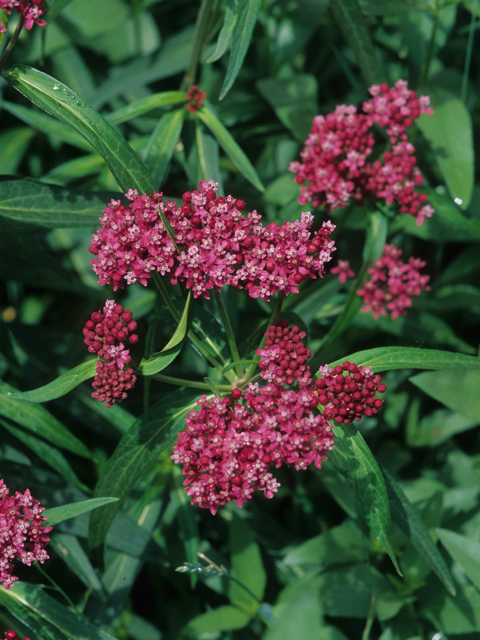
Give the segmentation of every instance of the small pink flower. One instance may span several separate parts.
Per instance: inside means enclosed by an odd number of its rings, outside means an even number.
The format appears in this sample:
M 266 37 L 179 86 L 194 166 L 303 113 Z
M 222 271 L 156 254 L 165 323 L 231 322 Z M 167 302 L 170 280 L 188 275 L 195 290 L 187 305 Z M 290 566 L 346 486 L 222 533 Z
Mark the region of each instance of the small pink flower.
M 30 30 L 35 23 L 39 26 L 46 26 L 47 23 L 40 17 L 46 12 L 46 8 L 44 4 L 44 0 L 0 0 L 0 9 L 5 9 L 10 14 L 12 8 L 19 13 L 23 13 L 26 29 Z M 2 32 L 0 28 L 0 33 Z
M 331 273 L 338 274 L 338 279 L 342 284 L 346 282 L 347 278 L 351 278 L 355 277 L 355 273 L 349 268 L 349 261 L 345 261 L 338 259 L 337 266 L 331 269 Z

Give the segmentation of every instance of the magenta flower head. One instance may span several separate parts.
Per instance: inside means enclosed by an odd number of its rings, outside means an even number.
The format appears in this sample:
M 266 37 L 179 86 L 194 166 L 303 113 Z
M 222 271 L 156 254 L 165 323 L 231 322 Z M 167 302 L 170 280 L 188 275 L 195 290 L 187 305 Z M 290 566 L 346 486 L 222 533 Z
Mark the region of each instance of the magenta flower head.
M 49 557 L 45 551 L 45 547 L 49 541 L 47 535 L 53 527 L 41 527 L 42 523 L 48 519 L 40 514 L 46 509 L 39 506 L 40 502 L 32 498 L 28 488 L 23 495 L 17 491 L 15 496 L 9 497 L 9 490 L 4 482 L 0 479 L 0 581 L 6 589 L 10 588 L 19 577 L 13 575 L 14 566 L 12 562 L 16 557 L 28 566 L 37 561 L 43 564 Z
M 198 190 L 184 193 L 182 206 L 170 201 L 163 203 L 162 194 L 154 193 L 150 198 L 131 190 L 126 196 L 132 201 L 128 209 L 118 201 L 112 201 L 101 219 L 102 227 L 93 237 L 89 251 L 96 256 L 91 262 L 101 285 L 110 284 L 116 289 L 138 281 L 145 286 L 153 270 L 170 278 L 172 283 L 184 282 L 187 288 L 192 289 L 194 297 L 202 296 L 208 299 L 210 289 L 228 285 L 246 290 L 251 297 L 267 301 L 279 290 L 286 294 L 298 292 L 298 284 L 309 278 L 322 277 L 325 266 L 335 248 L 330 236 L 335 227 L 326 221 L 318 231 L 312 232 L 313 216 L 308 212 L 302 213 L 301 220 L 263 225 L 260 216 L 256 211 L 241 215 L 246 203 L 231 196 L 217 197 L 217 183 L 201 181 Z M 170 237 L 160 215 L 161 211 L 173 229 L 174 242 Z
M 380 315 L 387 315 L 388 310 L 391 314 L 393 320 L 402 315 L 406 315 L 406 310 L 412 306 L 412 296 L 418 296 L 423 291 L 429 290 L 429 276 L 420 274 L 420 269 L 424 267 L 426 263 L 418 258 L 410 258 L 408 263 L 403 263 L 400 258 L 402 251 L 393 245 L 386 244 L 383 249 L 382 257 L 374 262 L 373 267 L 367 270 L 371 277 L 357 293 L 363 298 L 364 304 L 362 311 L 371 311 L 374 318 L 378 319 Z
M 417 192 L 416 187 L 422 184 L 423 179 L 416 164 L 415 149 L 407 140 L 406 131 L 422 113 L 429 115 L 433 113 L 427 96 L 419 96 L 413 91 L 409 90 L 405 81 L 399 80 L 391 89 L 385 84 L 372 86 L 369 91 L 373 97 L 363 104 L 363 113 L 358 113 L 355 106 L 339 105 L 334 112 L 325 116 L 315 116 L 305 147 L 301 153 L 301 161 L 291 162 L 290 169 L 295 175 L 294 181 L 301 185 L 299 201 L 303 205 L 311 201 L 315 207 L 323 206 L 328 210 L 347 206 L 356 200 L 360 205 L 369 197 L 383 198 L 389 204 L 395 202 L 399 205 L 401 213 L 407 213 L 415 217 L 419 225 L 433 213 L 433 208 L 426 204 L 426 196 Z M 372 129 L 375 123 L 385 128 L 392 146 L 381 158 L 372 164 L 367 160 L 377 144 Z
M 96 353 L 99 358 L 96 369 L 97 374 L 92 384 L 94 391 L 91 396 L 105 403 L 110 409 L 116 402 L 120 402 L 127 397 L 127 393 L 135 384 L 136 378 L 133 374 L 133 369 L 124 367 L 132 361 L 128 351 L 125 347 L 125 343 L 136 344 L 139 339 L 137 334 L 133 333 L 137 327 L 137 323 L 133 321 L 131 311 L 125 310 L 122 305 L 117 305 L 114 300 L 107 300 L 104 307 L 103 312 L 92 312 L 90 319 L 86 322 L 83 332 L 85 337 L 84 341 L 88 346 L 89 352 Z
M 40 17 L 47 11 L 43 0 L 0 0 L 0 9 L 5 9 L 10 14 L 12 9 L 23 14 L 25 21 L 25 26 L 28 31 L 36 24 L 39 26 L 46 26 L 47 23 Z

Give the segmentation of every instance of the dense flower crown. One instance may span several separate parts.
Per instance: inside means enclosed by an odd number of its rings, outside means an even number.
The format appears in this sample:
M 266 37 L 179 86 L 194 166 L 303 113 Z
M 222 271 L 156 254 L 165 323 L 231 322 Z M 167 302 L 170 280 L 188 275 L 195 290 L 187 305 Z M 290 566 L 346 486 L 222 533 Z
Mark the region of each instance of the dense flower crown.
M 288 320 L 277 321 L 267 330 L 265 346 L 255 352 L 262 357 L 259 364 L 262 378 L 267 382 L 263 387 L 251 382 L 245 392 L 235 388 L 229 397 L 201 398 L 197 403 L 199 409 L 191 411 L 186 419 L 186 430 L 179 435 L 172 457 L 175 463 L 183 464 L 184 484 L 192 502 L 215 513 L 219 507 L 230 501 L 236 501 L 239 506 L 252 497 L 255 490 L 263 491 L 266 498 L 271 498 L 280 486 L 269 470 L 272 466 L 293 465 L 296 470 L 303 470 L 312 463 L 319 469 L 335 442 L 327 418 L 346 423 L 358 419 L 362 412 L 372 416 L 381 406 L 383 401 L 374 399 L 375 390 L 381 393 L 386 389 L 380 382 L 380 376 L 375 376 L 366 368 L 344 363 L 348 372 L 344 384 L 340 385 L 338 368 L 334 369 L 335 378 L 327 367 L 320 378 L 313 383 L 308 360 L 312 354 L 302 341 L 307 335 L 296 326 L 290 327 Z M 315 408 L 325 399 L 326 406 L 323 415 Z M 295 383 L 297 389 L 285 388 Z
M 323 275 L 325 263 L 329 261 L 335 248 L 329 237 L 335 227 L 329 222 L 324 222 L 320 231 L 310 232 L 314 217 L 309 213 L 302 213 L 301 220 L 263 226 L 260 215 L 254 210 L 245 219 L 240 212 L 244 209 L 245 203 L 230 196 L 217 198 L 217 183 L 201 181 L 198 190 L 184 193 L 182 206 L 170 201 L 162 203 L 162 194 L 140 195 L 133 189 L 126 195 L 132 202 L 128 209 L 117 201 L 112 201 L 101 219 L 102 227 L 93 237 L 89 251 L 97 256 L 91 262 L 101 285 L 111 284 L 114 290 L 138 281 L 145 285 L 153 270 L 171 278 L 172 283 L 185 282 L 187 288 L 191 288 L 195 297 L 202 296 L 209 299 L 209 290 L 215 286 L 220 287 L 228 285 L 246 289 L 251 297 L 268 301 L 275 292 L 296 293 L 301 281 Z M 175 243 L 171 240 L 160 215 L 160 210 L 172 227 Z
M 97 373 L 92 384 L 95 390 L 91 395 L 101 402 L 105 402 L 107 407 L 112 407 L 116 402 L 120 402 L 127 397 L 127 393 L 135 384 L 136 378 L 133 374 L 133 369 L 124 367 L 132 361 L 128 351 L 125 347 L 125 343 L 136 344 L 139 339 L 137 334 L 131 333 L 137 329 L 137 323 L 132 320 L 132 312 L 116 304 L 114 300 L 107 300 L 103 312 L 92 312 L 90 319 L 86 322 L 83 332 L 85 337 L 84 341 L 88 346 L 89 352 L 96 353 L 99 358 L 96 368 Z
M 25 20 L 25 26 L 28 31 L 36 24 L 39 26 L 46 26 L 47 23 L 40 17 L 46 12 L 46 8 L 44 4 L 44 0 L 0 0 L 0 9 L 5 9 L 10 14 L 12 8 L 19 13 L 23 13 Z M 0 34 L 2 31 L 0 27 Z
M 386 84 L 370 86 L 369 92 L 374 97 L 363 104 L 363 113 L 358 113 L 355 106 L 339 105 L 335 111 L 325 117 L 321 115 L 315 117 L 305 147 L 301 153 L 301 162 L 292 162 L 289 169 L 296 174 L 294 180 L 301 185 L 299 201 L 302 205 L 311 201 L 315 207 L 323 206 L 328 210 L 349 205 L 353 199 L 362 202 L 372 196 L 385 199 L 387 204 L 398 203 L 401 212 L 415 216 L 418 225 L 433 214 L 433 208 L 425 203 L 427 197 L 414 191 L 424 181 L 416 164 L 415 147 L 407 141 L 406 131 L 422 113 L 430 115 L 434 112 L 429 106 L 429 98 L 408 90 L 406 81 L 400 80 L 391 89 Z M 366 161 L 376 144 L 372 129 L 375 123 L 386 129 L 392 147 L 379 159 L 372 164 Z
M 15 496 L 9 497 L 9 490 L 4 482 L 0 479 L 0 580 L 7 591 L 19 577 L 13 575 L 14 565 L 10 562 L 16 558 L 21 559 L 23 563 L 29 566 L 34 562 L 39 561 L 42 565 L 49 557 L 44 549 L 49 540 L 46 534 L 50 532 L 52 527 L 41 527 L 42 523 L 48 519 L 40 514 L 46 509 L 39 506 L 40 501 L 32 499 L 29 489 L 23 494 L 16 492 Z
M 361 311 L 371 311 L 374 318 L 378 320 L 379 314 L 386 315 L 389 310 L 393 319 L 406 314 L 406 309 L 412 306 L 412 296 L 419 296 L 422 290 L 427 292 L 430 288 L 427 284 L 430 278 L 426 275 L 420 275 L 420 269 L 424 267 L 426 263 L 420 259 L 411 257 L 407 263 L 403 263 L 400 258 L 402 251 L 393 245 L 386 244 L 383 249 L 382 257 L 374 262 L 374 267 L 367 269 L 372 278 L 364 283 L 363 288 L 356 292 L 362 297 L 365 304 Z

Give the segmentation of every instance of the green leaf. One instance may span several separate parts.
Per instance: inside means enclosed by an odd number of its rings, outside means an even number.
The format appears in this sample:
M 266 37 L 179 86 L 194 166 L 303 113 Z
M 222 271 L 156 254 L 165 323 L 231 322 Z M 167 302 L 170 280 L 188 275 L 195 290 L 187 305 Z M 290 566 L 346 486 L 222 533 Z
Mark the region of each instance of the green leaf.
M 43 516 L 47 517 L 49 526 L 52 526 L 70 519 L 113 502 L 117 502 L 118 498 L 109 497 L 107 498 L 95 498 L 83 501 L 68 504 L 58 507 L 47 509 L 44 511 Z
M 96 370 L 97 360 L 93 360 L 84 363 L 62 374 L 57 378 L 48 384 L 44 386 L 31 391 L 11 394 L 11 398 L 30 402 L 40 403 L 49 401 L 60 397 L 64 395 L 86 380 L 96 375 Z
M 249 526 L 246 520 L 234 512 L 229 524 L 230 553 L 232 566 L 230 574 L 251 591 L 257 600 L 238 584 L 232 581 L 229 582 L 228 590 L 230 601 L 234 604 L 254 614 L 259 602 L 263 601 L 266 583 L 266 574 L 258 545 L 254 540 Z
M 5 132 L 0 135 L 0 147 L 2 150 L 2 155 L 0 158 L 0 174 L 4 175 L 16 173 L 18 167 L 21 162 L 32 139 L 35 135 L 35 131 L 29 127 L 16 127 Z M 3 34 L 0 34 L 0 43 L 1 39 Z
M 192 637 L 197 638 L 207 634 L 211 635 L 223 631 L 241 629 L 247 625 L 250 620 L 251 616 L 233 606 L 227 605 L 223 605 L 198 616 L 189 622 L 182 630 L 182 635 L 184 634 L 188 637 Z
M 86 619 L 72 612 L 48 595 L 37 585 L 17 581 L 14 588 L 9 590 L 0 589 L 0 601 L 16 618 L 33 631 L 36 637 L 42 640 L 114 640 L 114 638 L 105 632 L 89 623 Z
M 232 86 L 240 70 L 250 44 L 251 39 L 257 18 L 261 5 L 261 0 L 239 0 L 238 7 L 239 11 L 232 37 L 232 43 L 230 57 L 224 82 L 220 93 L 219 100 L 224 98 Z
M 329 455 L 330 462 L 341 472 L 347 471 L 363 514 L 367 523 L 378 540 L 388 553 L 398 573 L 402 575 L 388 536 L 391 526 L 391 520 L 388 499 L 385 484 L 382 473 L 374 457 L 360 432 L 350 425 L 334 426 L 335 447 Z
M 459 563 L 480 592 L 480 542 L 470 540 L 466 537 L 449 530 L 439 528 L 436 530 L 440 540 L 451 556 L 455 560 Z
M 91 588 L 102 596 L 104 592 L 104 588 L 87 555 L 79 542 L 77 537 L 72 535 L 58 533 L 51 536 L 50 545 L 71 570 L 84 584 L 87 588 Z
M 292 78 L 281 80 L 271 78 L 257 81 L 257 86 L 260 92 L 265 99 L 273 108 L 280 121 L 288 128 L 297 139 L 303 143 L 310 130 L 313 118 L 317 115 L 319 110 L 317 101 L 318 85 L 316 78 L 309 74 L 297 74 Z M 294 184 L 290 173 L 290 183 Z M 298 197 L 298 187 L 296 187 L 297 195 Z
M 197 512 L 191 508 L 191 501 L 185 490 L 183 483 L 184 477 L 181 469 L 175 464 L 173 471 L 174 486 L 171 492 L 171 497 L 172 501 L 175 506 L 180 532 L 180 536 L 184 546 L 186 560 L 191 563 L 196 563 L 198 559 L 197 553 L 200 548 L 200 540 L 197 522 Z M 194 588 L 198 578 L 197 573 L 190 573 L 190 586 Z
M 103 158 L 123 192 L 136 188 L 142 194 L 150 194 L 155 190 L 155 186 L 147 170 L 128 144 L 108 122 L 66 86 L 46 74 L 25 66 L 16 65 L 0 75 L 8 82 L 30 100 L 84 137 Z
M 160 352 L 142 360 L 140 364 L 139 370 L 142 375 L 152 375 L 159 372 L 165 368 L 177 357 L 181 350 L 188 334 L 192 321 L 195 301 L 191 290 L 189 290 L 186 303 L 179 323 L 172 337 L 164 348 Z
M 374 44 L 357 0 L 337 0 L 330 5 L 336 21 L 344 36 L 346 42 L 352 49 L 355 59 L 361 70 L 365 80 L 368 86 L 381 83 L 383 78 L 379 65 Z
M 118 192 L 93 192 L 57 186 L 31 179 L 19 178 L 11 176 L 0 176 L 0 229 L 24 229 L 26 224 L 46 228 L 89 227 L 97 226 L 102 212 L 112 198 L 118 198 Z
M 145 151 L 144 160 L 145 164 L 158 188 L 161 188 L 171 159 L 182 130 L 186 111 L 183 107 L 181 109 L 170 111 L 162 116 L 153 131 Z
M 204 107 L 197 112 L 197 115 L 210 130 L 216 138 L 218 142 L 232 162 L 233 162 L 243 176 L 254 186 L 261 191 L 265 190 L 263 185 L 255 169 L 245 154 L 218 118 L 211 107 L 206 102 Z
M 424 392 L 449 408 L 469 417 L 480 421 L 480 396 L 479 392 L 480 384 L 480 371 L 474 370 L 457 369 L 449 371 L 425 372 L 414 376 L 408 379 Z
M 19 424 L 26 429 L 40 436 L 53 444 L 57 447 L 66 449 L 78 455 L 91 459 L 92 455 L 88 448 L 74 436 L 53 416 L 43 407 L 36 404 L 26 403 L 12 398 L 13 393 L 18 393 L 18 390 L 4 382 L 0 380 L 0 414 L 10 419 Z
M 226 0 L 225 5 L 225 15 L 223 24 L 219 35 L 214 53 L 205 61 L 208 63 L 212 63 L 218 60 L 223 56 L 231 42 L 233 36 L 233 32 L 238 19 L 239 9 L 239 4 L 240 0 Z
M 390 503 L 390 509 L 392 520 L 410 540 L 421 556 L 438 576 L 450 594 L 455 595 L 456 591 L 452 577 L 448 568 L 442 556 L 433 541 L 425 525 L 416 510 L 403 491 L 400 486 L 388 472 L 384 469 L 384 475 L 387 492 Z
M 47 15 L 49 22 L 53 21 L 61 12 L 72 0 L 52 0 L 52 3 L 48 11 Z
M 412 368 L 440 370 L 465 369 L 480 369 L 480 359 L 472 356 L 444 351 L 406 347 L 383 347 L 357 352 L 332 362 L 330 366 L 340 365 L 345 361 L 353 362 L 358 365 L 371 366 L 375 372 L 386 371 L 396 369 L 408 369 Z
M 417 424 L 413 424 L 407 433 L 407 444 L 411 446 L 422 447 L 426 446 L 435 447 L 448 440 L 457 434 L 477 427 L 479 422 L 477 418 L 471 418 L 456 412 L 446 409 L 438 409 L 421 419 Z
M 147 96 L 136 101 L 130 104 L 120 108 L 106 115 L 105 118 L 110 124 L 120 124 L 145 114 L 153 110 L 163 107 L 182 102 L 186 102 L 187 98 L 187 93 L 182 91 L 167 91 Z
M 462 209 L 466 209 L 470 203 L 473 191 L 474 181 L 474 161 L 473 134 L 471 118 L 466 106 L 452 95 L 447 95 L 444 101 L 439 97 L 433 101 L 434 113 L 429 116 L 423 113 L 417 121 L 417 125 L 429 143 L 435 155 L 436 161 L 453 199 Z M 433 89 L 430 93 L 434 98 L 437 92 Z
M 161 452 L 172 444 L 178 432 L 184 429 L 184 423 L 187 413 L 196 406 L 196 399 L 199 395 L 198 391 L 179 389 L 154 405 L 140 418 L 132 426 L 122 439 L 106 465 L 95 489 L 95 497 L 109 496 L 118 498 L 118 502 L 92 514 L 90 521 L 89 544 L 99 557 L 108 528 L 124 500 L 141 477 L 145 474 Z

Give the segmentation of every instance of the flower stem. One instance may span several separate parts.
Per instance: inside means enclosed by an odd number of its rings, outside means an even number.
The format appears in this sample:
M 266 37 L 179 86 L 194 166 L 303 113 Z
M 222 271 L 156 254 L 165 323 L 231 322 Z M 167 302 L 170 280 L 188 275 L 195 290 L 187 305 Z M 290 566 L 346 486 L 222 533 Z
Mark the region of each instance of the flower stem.
M 202 0 L 196 23 L 193 39 L 192 47 L 189 64 L 182 82 L 181 90 L 187 90 L 194 84 L 198 63 L 208 35 L 208 29 L 210 22 L 210 16 L 214 2 L 214 0 Z
M 232 328 L 224 302 L 221 291 L 218 287 L 214 287 L 214 294 L 223 324 L 226 332 L 227 342 L 229 346 L 233 361 L 236 362 L 240 360 L 238 349 L 234 337 Z M 242 378 L 243 374 L 242 366 L 238 363 L 235 367 L 235 371 L 238 378 Z
M 280 291 L 277 298 L 273 311 L 269 320 L 269 327 L 274 323 L 281 311 L 284 298 L 284 292 Z M 254 359 L 255 363 L 251 365 L 247 372 L 246 377 L 246 381 L 249 381 L 253 375 L 261 358 L 260 356 L 256 355 Z M 266 341 L 266 337 L 264 335 L 258 349 L 262 349 Z
M 473 2 L 471 19 L 467 46 L 465 64 L 462 80 L 460 100 L 465 104 L 466 101 L 471 60 L 473 48 L 473 44 L 475 32 L 476 19 L 478 0 L 474 0 Z
M 165 286 L 161 277 L 157 272 L 153 271 L 152 274 L 153 279 L 162 297 L 173 316 L 178 323 L 182 317 L 172 300 Z M 222 373 L 226 363 L 220 363 L 212 354 L 209 350 L 204 347 L 202 341 L 190 330 L 188 334 L 188 338 L 195 347 L 203 356 L 203 357 Z
M 12 37 L 0 59 L 0 72 L 1 72 L 4 64 L 12 51 L 25 23 L 25 19 L 23 14 L 20 14 L 20 18 L 14 33 Z
M 170 384 L 178 386 L 184 386 L 194 388 L 203 389 L 211 391 L 211 387 L 206 383 L 173 377 L 160 374 L 152 374 L 149 378 Z M 219 391 L 223 391 L 227 392 L 231 391 L 231 387 L 228 385 L 216 385 Z

